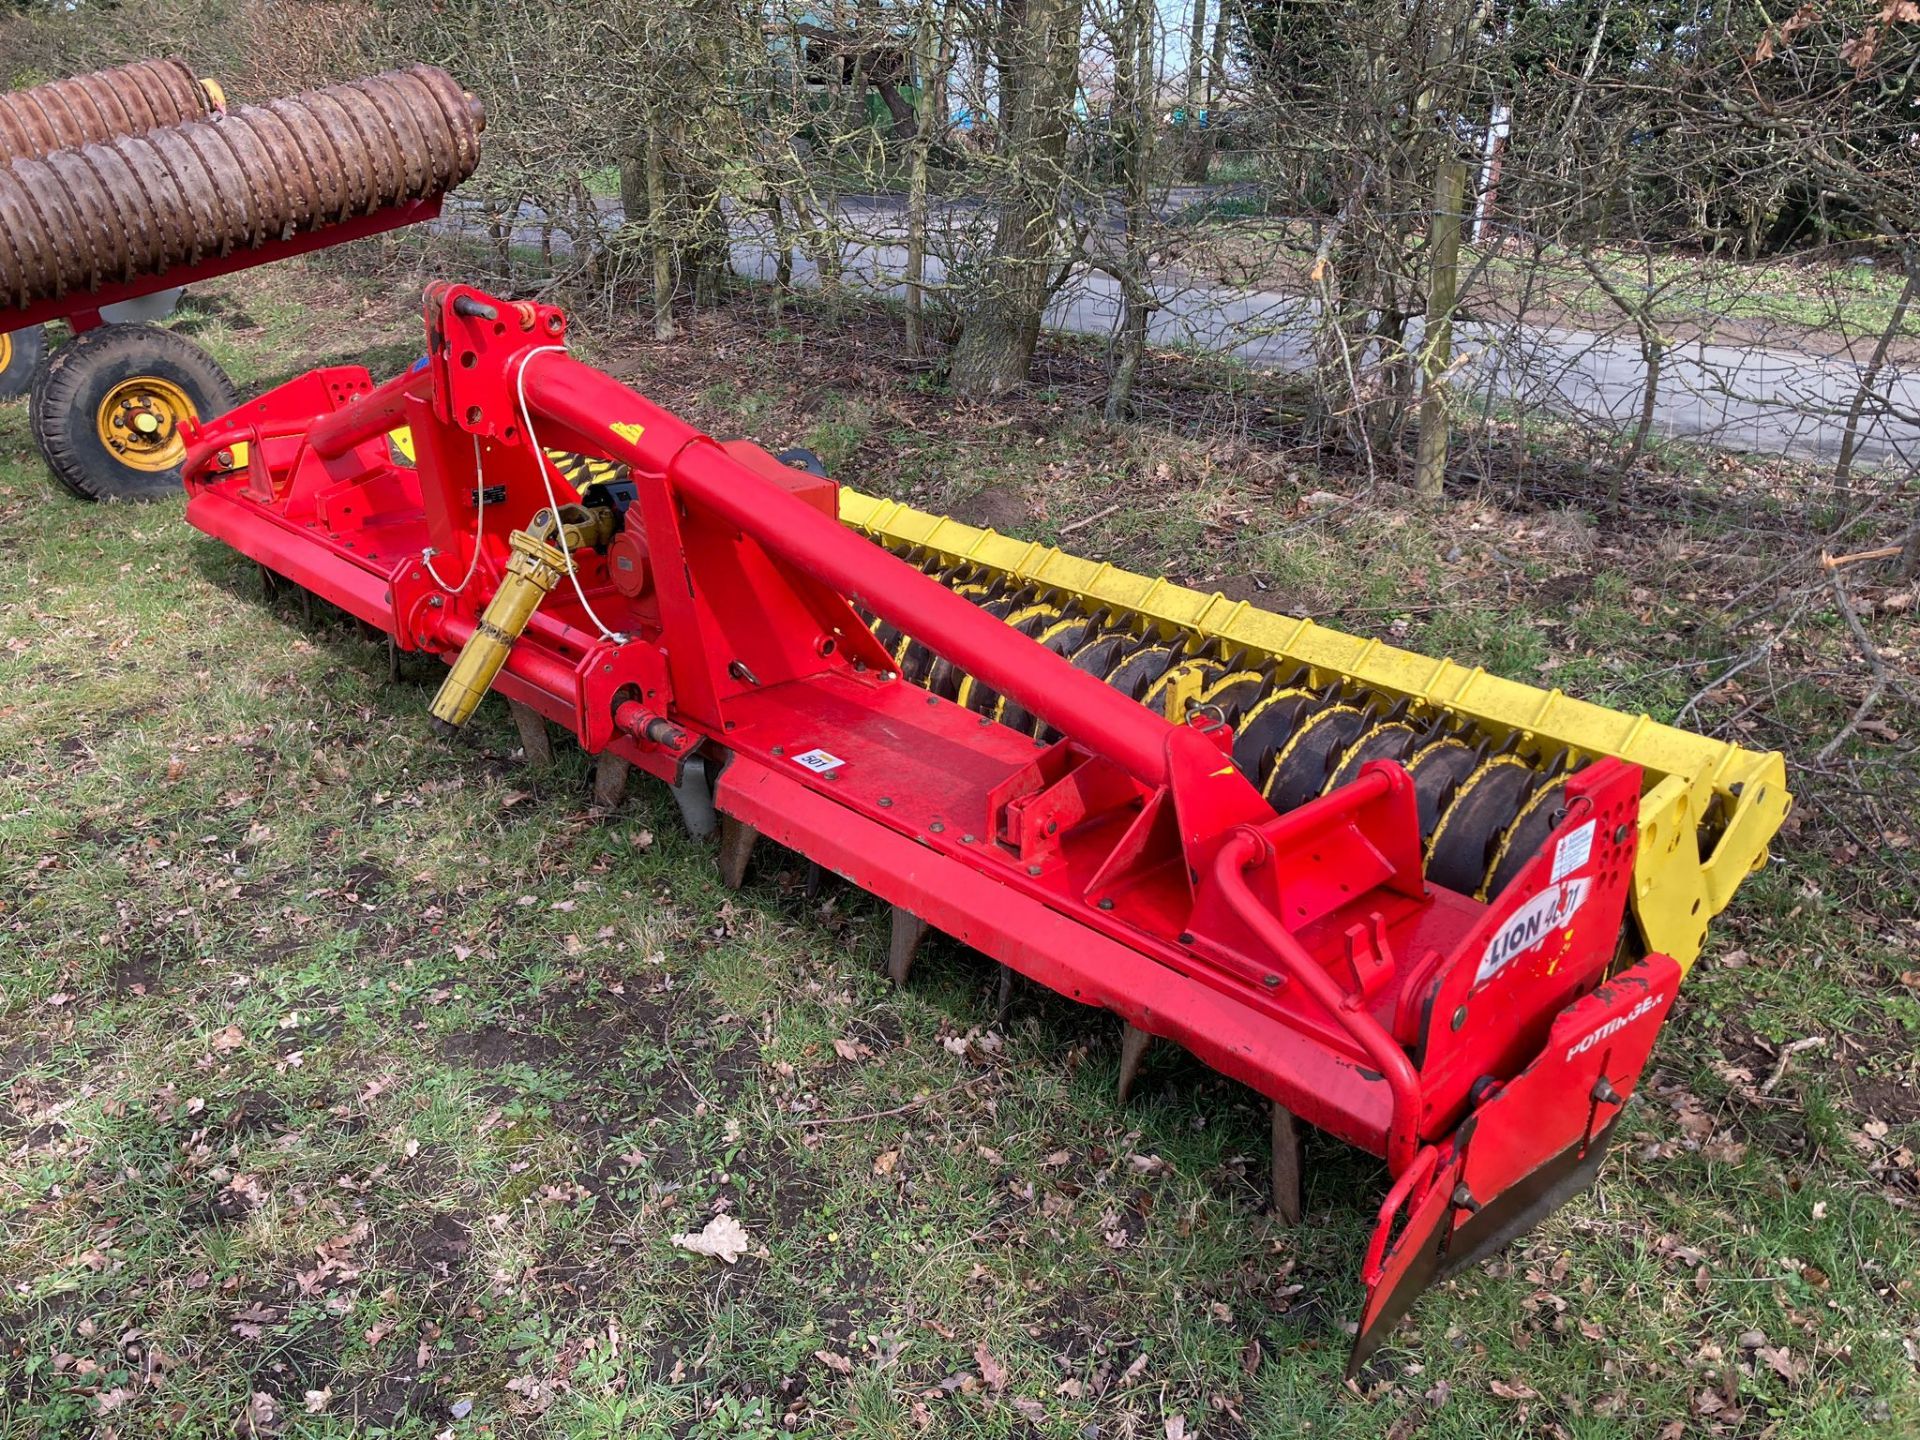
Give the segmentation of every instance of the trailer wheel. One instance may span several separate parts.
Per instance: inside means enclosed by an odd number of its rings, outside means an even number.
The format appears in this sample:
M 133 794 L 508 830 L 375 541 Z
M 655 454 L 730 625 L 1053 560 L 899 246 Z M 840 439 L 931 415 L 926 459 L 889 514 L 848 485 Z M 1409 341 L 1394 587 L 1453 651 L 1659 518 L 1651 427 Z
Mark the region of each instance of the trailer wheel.
M 37 326 L 7 334 L 0 334 L 0 399 L 14 398 L 27 394 L 31 386 L 35 370 L 46 350 L 45 334 L 41 327 Z
M 106 325 L 80 334 L 42 359 L 33 384 L 31 423 L 35 438 L 57 482 L 81 499 L 151 500 L 178 493 L 185 443 L 179 429 L 185 420 L 215 417 L 239 404 L 235 387 L 217 363 L 199 346 L 172 331 L 139 325 Z

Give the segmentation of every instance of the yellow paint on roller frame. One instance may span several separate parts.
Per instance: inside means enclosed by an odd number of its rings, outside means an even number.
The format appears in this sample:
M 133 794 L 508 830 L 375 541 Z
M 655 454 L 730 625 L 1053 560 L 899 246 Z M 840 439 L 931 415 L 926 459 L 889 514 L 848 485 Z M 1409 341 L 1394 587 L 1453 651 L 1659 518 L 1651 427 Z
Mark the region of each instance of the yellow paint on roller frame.
M 1768 845 L 1792 806 L 1780 753 L 1754 751 L 1495 675 L 1445 659 L 1434 659 L 1316 624 L 1141 575 L 841 487 L 841 521 L 884 542 L 915 545 L 1140 616 L 1169 638 L 1181 632 L 1220 640 L 1255 655 L 1311 668 L 1316 686 L 1340 680 L 1412 703 L 1416 710 L 1461 716 L 1501 742 L 1516 735 L 1520 751 L 1541 760 L 1564 748 L 1585 760 L 1609 754 L 1640 766 L 1645 775 L 1633 892 L 1634 912 L 1646 944 L 1689 968 L 1700 952 L 1709 919 L 1726 907 L 1744 877 L 1765 863 Z M 1709 854 L 1701 854 L 1703 816 L 1718 797 L 1726 820 Z

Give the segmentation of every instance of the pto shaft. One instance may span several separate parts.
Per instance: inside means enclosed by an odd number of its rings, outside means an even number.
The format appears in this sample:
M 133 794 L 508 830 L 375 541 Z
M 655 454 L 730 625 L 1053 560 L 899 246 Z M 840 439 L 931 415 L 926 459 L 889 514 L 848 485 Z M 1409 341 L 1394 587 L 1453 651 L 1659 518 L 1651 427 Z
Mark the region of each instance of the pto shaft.
M 522 530 L 510 535 L 511 552 L 501 583 L 438 691 L 430 709 L 435 730 L 448 735 L 466 723 L 489 690 L 541 601 L 550 593 L 566 573 L 566 556 L 555 546 Z

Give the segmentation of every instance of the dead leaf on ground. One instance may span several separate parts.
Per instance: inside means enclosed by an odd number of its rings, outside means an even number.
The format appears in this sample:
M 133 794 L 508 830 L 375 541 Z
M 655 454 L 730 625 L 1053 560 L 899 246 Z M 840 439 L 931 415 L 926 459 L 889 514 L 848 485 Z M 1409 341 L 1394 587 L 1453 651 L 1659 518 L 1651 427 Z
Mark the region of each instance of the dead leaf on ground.
M 853 1362 L 847 1357 L 829 1349 L 821 1349 L 814 1352 L 814 1357 L 830 1370 L 843 1375 L 850 1374 L 853 1369 Z
M 990 1389 L 997 1392 L 1004 1389 L 1009 1379 L 1009 1373 L 1005 1365 L 992 1355 L 984 1343 L 976 1346 L 974 1357 L 979 1368 L 981 1378 Z
M 234 1423 L 234 1434 L 242 1440 L 260 1440 L 281 1434 L 281 1426 L 278 1402 L 272 1395 L 265 1392 L 254 1392 Z
M 235 1025 L 229 1024 L 210 1038 L 209 1045 L 214 1052 L 224 1054 L 232 1052 L 245 1044 L 244 1033 Z
M 710 1256 L 731 1265 L 750 1249 L 751 1242 L 747 1232 L 730 1214 L 715 1215 L 700 1232 L 675 1234 L 670 1238 L 673 1245 L 692 1253 Z

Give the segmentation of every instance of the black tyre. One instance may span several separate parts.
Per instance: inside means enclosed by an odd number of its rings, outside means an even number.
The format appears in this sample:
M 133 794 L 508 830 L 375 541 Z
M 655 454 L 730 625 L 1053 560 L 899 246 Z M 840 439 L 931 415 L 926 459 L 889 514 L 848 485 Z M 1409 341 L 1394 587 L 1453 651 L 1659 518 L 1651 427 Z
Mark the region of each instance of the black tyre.
M 7 334 L 0 334 L 0 399 L 16 398 L 28 393 L 37 367 L 47 348 L 44 330 L 37 326 Z
M 171 331 L 141 325 L 107 325 L 82 333 L 43 358 L 33 381 L 31 423 L 36 441 L 56 481 L 76 496 L 88 499 L 152 500 L 179 493 L 185 444 L 179 428 L 185 420 L 217 417 L 239 403 L 233 384 L 212 357 L 193 342 Z

